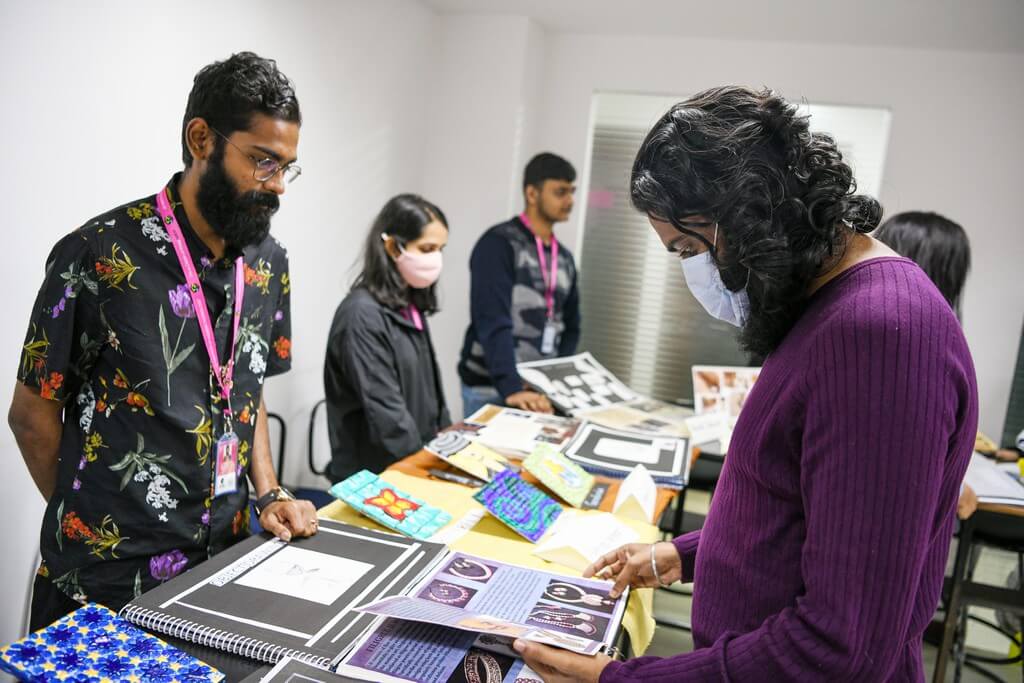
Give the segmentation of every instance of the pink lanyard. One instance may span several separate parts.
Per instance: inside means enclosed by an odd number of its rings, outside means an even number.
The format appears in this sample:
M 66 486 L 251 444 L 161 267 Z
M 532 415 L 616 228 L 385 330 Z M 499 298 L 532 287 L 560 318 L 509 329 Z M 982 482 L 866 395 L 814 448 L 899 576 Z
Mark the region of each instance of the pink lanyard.
M 424 329 L 423 325 L 423 321 L 420 313 L 415 305 L 410 303 L 403 312 L 405 317 L 412 322 L 418 331 L 422 331 Z
M 157 194 L 158 209 L 166 226 L 180 265 L 185 276 L 194 309 L 211 365 L 221 390 L 221 395 L 228 405 L 225 409 L 225 414 L 229 419 L 231 414 L 230 401 L 234 363 L 234 356 L 241 316 L 244 291 L 244 265 L 241 255 L 235 261 L 235 291 L 233 333 L 230 353 L 226 365 L 221 365 L 216 345 L 213 327 L 204 295 L 190 252 L 166 194 L 166 188 Z
M 545 288 L 545 299 L 547 310 L 547 320 L 554 320 L 554 297 L 557 286 L 558 262 L 558 241 L 552 233 L 551 254 L 551 263 L 550 278 L 547 273 L 547 263 L 541 238 L 535 233 L 525 212 L 518 217 L 521 221 L 534 235 L 541 273 Z

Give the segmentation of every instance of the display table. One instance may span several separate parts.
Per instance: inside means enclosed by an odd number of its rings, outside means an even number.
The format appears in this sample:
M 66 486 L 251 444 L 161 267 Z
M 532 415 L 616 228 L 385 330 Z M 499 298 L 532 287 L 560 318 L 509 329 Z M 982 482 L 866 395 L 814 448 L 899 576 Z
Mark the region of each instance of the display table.
M 417 453 L 402 459 L 387 468 L 387 471 L 395 471 L 415 477 L 424 478 L 430 478 L 429 470 L 434 469 L 452 472 L 456 474 L 465 474 L 426 450 L 422 450 Z M 621 480 L 594 474 L 595 483 L 606 485 L 608 489 L 598 508 L 603 511 L 611 512 L 619 488 L 621 484 Z M 654 519 L 659 519 L 665 510 L 679 494 L 677 490 L 665 488 L 658 488 Z M 531 474 L 522 470 L 519 475 L 526 481 L 543 490 L 553 497 L 558 498 L 552 493 Z
M 579 576 L 579 572 L 538 558 L 530 553 L 534 546 L 492 516 L 485 514 L 483 518 L 465 533 L 450 544 L 452 549 L 501 561 L 561 574 Z M 456 484 L 408 474 L 394 466 L 380 475 L 383 479 L 397 488 L 445 510 L 453 516 L 453 524 L 457 524 L 468 513 L 483 509 L 473 498 L 474 489 Z M 632 590 L 623 620 L 623 627 L 629 636 L 634 655 L 640 656 L 650 644 L 655 626 L 653 615 L 653 589 Z M 358 526 L 388 531 L 340 501 L 321 507 L 320 516 Z M 637 531 L 642 542 L 653 542 L 661 538 L 658 529 L 653 525 L 627 520 L 621 520 Z

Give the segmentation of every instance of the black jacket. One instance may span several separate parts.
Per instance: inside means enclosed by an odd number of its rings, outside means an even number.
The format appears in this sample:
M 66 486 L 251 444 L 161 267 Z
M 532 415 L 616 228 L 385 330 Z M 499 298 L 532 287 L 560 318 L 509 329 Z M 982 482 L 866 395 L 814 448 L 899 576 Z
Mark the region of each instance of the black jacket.
M 324 376 L 329 436 L 333 454 L 327 476 L 337 482 L 364 468 L 377 473 L 398 459 L 416 452 L 440 430 L 452 423 L 445 404 L 437 363 L 425 318 L 423 331 L 419 330 L 398 311 L 382 306 L 364 288 L 356 288 L 348 294 L 336 310 L 328 340 Z

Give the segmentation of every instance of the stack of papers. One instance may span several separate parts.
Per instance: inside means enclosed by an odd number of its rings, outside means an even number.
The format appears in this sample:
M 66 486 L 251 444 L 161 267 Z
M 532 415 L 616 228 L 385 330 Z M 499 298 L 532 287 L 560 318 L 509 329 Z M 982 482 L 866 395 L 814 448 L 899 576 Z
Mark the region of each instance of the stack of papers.
M 964 482 L 974 490 L 978 498 L 979 503 L 999 504 L 1024 507 L 1024 485 L 1021 481 L 1018 467 L 1016 463 L 1009 463 L 999 464 L 975 452 L 968 466 Z
M 516 458 L 522 458 L 530 454 L 537 445 L 543 443 L 560 450 L 572 439 L 580 425 L 579 420 L 532 412 L 488 404 L 466 419 L 463 423 L 452 428 L 497 451 Z

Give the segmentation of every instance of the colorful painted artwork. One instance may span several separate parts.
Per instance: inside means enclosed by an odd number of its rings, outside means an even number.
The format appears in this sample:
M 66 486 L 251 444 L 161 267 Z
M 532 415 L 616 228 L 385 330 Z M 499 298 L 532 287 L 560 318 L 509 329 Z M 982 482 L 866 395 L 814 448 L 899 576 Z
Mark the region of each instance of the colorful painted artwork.
M 441 433 L 426 445 L 426 449 L 461 470 L 480 480 L 490 481 L 495 474 L 510 467 L 509 461 L 502 455 L 492 450 L 483 444 L 469 439 L 463 434 L 456 431 L 448 431 Z
M 426 540 L 450 522 L 452 518 L 450 514 L 402 491 L 367 470 L 362 470 L 330 488 L 330 493 L 363 514 L 386 527 L 415 539 Z
M 475 494 L 474 498 L 483 505 L 485 509 L 515 531 L 532 542 L 537 542 L 553 524 L 562 511 L 560 504 L 540 490 L 526 482 L 512 471 L 507 470 L 497 474 L 490 483 Z
M 535 476 L 558 496 L 574 507 L 580 507 L 594 484 L 594 477 L 577 464 L 568 459 L 564 454 L 548 444 L 539 444 L 523 463 L 524 469 Z
M 378 495 L 372 496 L 364 500 L 364 504 L 381 509 L 386 514 L 397 521 L 404 521 L 408 514 L 416 511 L 420 506 L 416 503 L 408 499 L 400 497 L 392 488 L 383 488 Z

